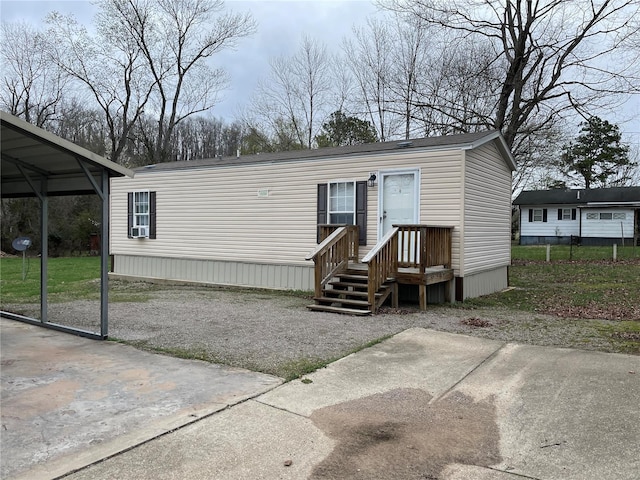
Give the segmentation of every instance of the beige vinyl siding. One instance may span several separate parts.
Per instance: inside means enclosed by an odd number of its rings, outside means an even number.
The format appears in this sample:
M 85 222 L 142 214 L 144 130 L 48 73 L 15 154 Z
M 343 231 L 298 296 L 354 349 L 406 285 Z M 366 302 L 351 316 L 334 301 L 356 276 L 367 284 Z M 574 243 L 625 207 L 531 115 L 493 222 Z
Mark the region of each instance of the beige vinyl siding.
M 373 156 L 369 155 L 347 158 L 333 158 L 193 169 L 137 172 L 134 179 L 116 179 L 112 180 L 111 209 L 111 253 L 117 255 L 181 258 L 287 265 L 311 265 L 303 259 L 316 245 L 316 210 L 317 184 L 333 181 L 350 181 L 367 180 L 369 172 L 399 168 L 418 168 L 421 172 L 421 196 L 428 208 L 421 208 L 421 222 L 456 225 L 459 221 L 459 203 L 456 197 L 459 180 L 451 178 L 460 164 L 461 151 L 419 152 L 412 151 Z M 157 239 L 128 239 L 127 234 L 127 191 L 148 190 L 157 192 Z M 367 222 L 367 246 L 360 249 L 363 256 L 376 242 L 378 223 L 378 186 L 368 189 Z M 257 192 L 266 190 L 269 196 L 261 197 Z
M 433 158 L 431 162 L 421 170 L 420 207 L 420 223 L 430 225 L 453 226 L 452 247 L 452 265 L 455 271 L 455 275 L 459 275 L 460 258 L 461 210 L 461 194 L 463 186 L 462 166 L 463 152 L 459 150 Z
M 464 196 L 465 200 L 464 219 L 464 263 L 462 275 L 466 276 L 478 272 L 510 264 L 511 194 L 511 173 L 494 144 L 490 143 L 471 151 L 467 151 L 466 156 Z

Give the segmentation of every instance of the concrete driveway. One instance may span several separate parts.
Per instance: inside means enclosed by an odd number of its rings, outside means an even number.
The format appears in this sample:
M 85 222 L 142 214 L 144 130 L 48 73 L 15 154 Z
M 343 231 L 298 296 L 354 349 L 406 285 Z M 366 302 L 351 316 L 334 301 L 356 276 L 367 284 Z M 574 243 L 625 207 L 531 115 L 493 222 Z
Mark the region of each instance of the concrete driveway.
M 144 352 L 118 343 L 94 341 L 2 318 L 0 322 L 1 344 L 1 478 L 54 478 L 159 436 L 271 389 L 283 382 L 279 378 L 245 370 Z
M 68 476 L 72 479 L 301 479 L 305 478 L 360 479 L 535 479 L 637 479 L 640 466 L 640 357 L 544 347 L 524 346 L 415 328 L 336 362 L 304 378 L 281 386 L 132 448 L 123 444 L 122 452 L 96 464 L 86 460 L 87 467 Z M 77 468 L 78 461 L 69 464 L 67 472 Z M 64 471 L 63 463 L 57 462 L 58 472 Z

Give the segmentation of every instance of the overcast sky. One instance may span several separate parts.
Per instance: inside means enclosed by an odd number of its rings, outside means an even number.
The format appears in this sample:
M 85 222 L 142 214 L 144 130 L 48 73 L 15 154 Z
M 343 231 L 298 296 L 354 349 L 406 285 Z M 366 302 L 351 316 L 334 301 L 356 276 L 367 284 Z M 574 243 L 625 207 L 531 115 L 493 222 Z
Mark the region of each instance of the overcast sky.
M 350 35 L 353 25 L 363 25 L 369 15 L 376 15 L 376 9 L 372 2 L 367 0 L 267 0 L 226 0 L 225 4 L 228 9 L 239 12 L 250 11 L 259 25 L 255 34 L 240 41 L 235 51 L 227 50 L 215 56 L 214 64 L 224 68 L 230 75 L 230 87 L 224 91 L 222 101 L 213 109 L 213 115 L 232 120 L 254 90 L 259 77 L 269 73 L 269 58 L 281 55 L 289 56 L 295 53 L 300 45 L 303 34 L 321 41 L 328 45 L 330 51 L 337 49 L 343 38 Z M 55 10 L 65 14 L 72 14 L 82 23 L 89 25 L 96 10 L 89 0 L 0 0 L 0 12 L 3 21 L 13 22 L 23 20 L 36 26 L 40 25 L 48 12 Z
M 258 79 L 267 75 L 269 71 L 269 58 L 279 55 L 291 55 L 298 50 L 303 35 L 322 41 L 329 47 L 329 51 L 337 51 L 343 38 L 350 35 L 354 25 L 363 26 L 368 16 L 376 15 L 376 8 L 370 0 L 225 0 L 226 7 L 237 12 L 250 11 L 258 23 L 258 30 L 254 35 L 241 40 L 236 51 L 226 51 L 216 56 L 215 65 L 224 67 L 230 75 L 230 87 L 222 93 L 224 97 L 211 114 L 231 121 L 253 93 Z M 82 23 L 89 25 L 95 10 L 89 0 L 0 0 L 0 13 L 2 20 L 10 22 L 24 20 L 36 26 L 40 25 L 46 14 L 54 10 L 67 14 L 72 13 Z M 605 119 L 619 124 L 627 142 L 640 146 L 640 95 L 631 98 L 623 110 L 613 118 L 609 113 L 604 114 Z

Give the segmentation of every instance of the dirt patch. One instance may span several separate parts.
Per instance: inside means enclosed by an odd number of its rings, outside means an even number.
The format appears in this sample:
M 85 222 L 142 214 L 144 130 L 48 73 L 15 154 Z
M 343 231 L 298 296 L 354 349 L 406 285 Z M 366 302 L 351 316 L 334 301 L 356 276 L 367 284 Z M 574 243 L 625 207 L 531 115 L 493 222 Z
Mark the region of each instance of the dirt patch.
M 446 466 L 453 463 L 484 466 L 500 463 L 499 444 L 499 432 L 496 420 L 496 411 L 492 400 L 478 402 L 458 392 L 431 403 L 432 396 L 420 389 L 398 389 L 318 410 L 311 415 L 312 422 L 338 443 L 331 454 L 313 470 L 311 479 L 437 479 Z
M 466 319 L 461 320 L 461 324 L 474 327 L 489 327 L 493 325 L 489 322 L 490 321 L 475 317 L 471 317 Z

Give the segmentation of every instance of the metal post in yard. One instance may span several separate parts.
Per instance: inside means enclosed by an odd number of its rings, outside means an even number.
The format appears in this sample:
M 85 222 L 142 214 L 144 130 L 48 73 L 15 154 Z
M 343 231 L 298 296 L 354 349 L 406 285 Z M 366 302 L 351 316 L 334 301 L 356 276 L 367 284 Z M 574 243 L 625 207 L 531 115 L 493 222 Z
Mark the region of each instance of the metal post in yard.
M 614 243 L 613 246 L 613 261 L 615 262 L 617 259 L 617 244 Z
M 546 262 L 550 262 L 550 254 L 551 246 L 552 245 L 548 244 L 546 246 Z

